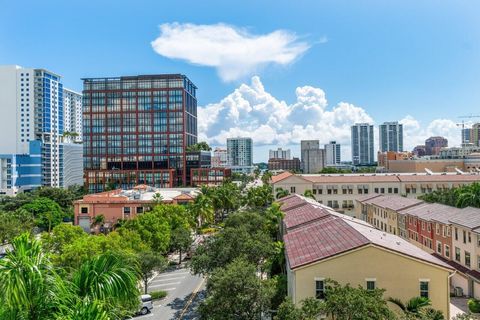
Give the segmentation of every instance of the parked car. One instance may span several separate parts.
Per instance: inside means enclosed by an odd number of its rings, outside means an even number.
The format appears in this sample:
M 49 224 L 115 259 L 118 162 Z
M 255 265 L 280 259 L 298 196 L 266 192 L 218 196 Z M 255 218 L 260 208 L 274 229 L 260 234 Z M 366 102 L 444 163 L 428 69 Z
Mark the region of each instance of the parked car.
M 141 302 L 140 309 L 138 313 L 142 315 L 145 315 L 150 312 L 153 308 L 153 304 L 151 295 L 145 294 L 140 296 L 142 297 L 140 298 Z

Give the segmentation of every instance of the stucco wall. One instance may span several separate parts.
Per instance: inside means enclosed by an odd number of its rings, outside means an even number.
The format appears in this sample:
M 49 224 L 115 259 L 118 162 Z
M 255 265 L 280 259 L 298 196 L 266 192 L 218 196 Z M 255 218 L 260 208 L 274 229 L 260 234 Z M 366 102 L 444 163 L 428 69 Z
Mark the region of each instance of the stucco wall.
M 385 298 L 392 297 L 405 301 L 420 294 L 419 289 L 419 279 L 429 279 L 429 292 L 433 308 L 443 311 L 444 315 L 449 315 L 449 298 L 448 271 L 404 256 L 398 255 L 376 247 L 369 246 L 355 251 L 323 261 L 319 263 L 295 270 L 295 279 L 292 285 L 295 291 L 294 302 L 298 303 L 304 299 L 315 295 L 315 278 L 329 278 L 344 284 L 349 283 L 353 286 L 366 285 L 366 278 L 376 278 L 376 287 L 386 289 Z

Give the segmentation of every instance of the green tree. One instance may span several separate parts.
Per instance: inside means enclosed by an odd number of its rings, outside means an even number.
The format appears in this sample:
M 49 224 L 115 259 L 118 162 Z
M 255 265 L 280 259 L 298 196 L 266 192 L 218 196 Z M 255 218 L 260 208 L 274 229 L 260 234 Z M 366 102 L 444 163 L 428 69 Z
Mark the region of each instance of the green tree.
M 153 195 L 152 199 L 154 204 L 158 204 L 157 205 L 162 203 L 164 199 L 163 198 L 163 197 L 160 192 L 157 192 Z
M 187 147 L 187 152 L 204 151 L 210 151 L 213 149 L 205 142 L 201 142 L 194 144 Z
M 152 250 L 161 254 L 166 253 L 169 247 L 171 228 L 167 220 L 152 212 L 149 212 L 138 216 L 134 219 L 128 220 L 122 228 L 134 231 L 141 237 L 142 241 L 149 246 Z
M 441 312 L 430 308 L 431 302 L 428 298 L 422 297 L 414 297 L 409 300 L 405 303 L 398 299 L 389 297 L 388 301 L 397 306 L 401 311 L 404 317 L 408 319 L 443 319 Z
M 47 256 L 43 251 L 39 241 L 30 239 L 28 234 L 24 233 L 12 241 L 12 248 L 3 259 L 0 259 L 0 319 L 47 319 L 58 310 L 57 301 L 63 297 L 65 288 L 61 279 L 55 272 Z
M 181 263 L 182 259 L 182 253 L 186 252 L 191 246 L 193 241 L 189 230 L 183 227 L 179 227 L 173 230 L 172 229 L 171 238 L 171 243 L 170 245 L 171 251 L 178 251 L 179 253 L 179 264 Z
M 464 187 L 458 190 L 461 190 L 458 195 L 456 203 L 456 206 L 461 208 L 469 206 L 474 207 L 480 207 L 480 183 L 474 183 L 472 184 Z
M 191 269 L 196 274 L 207 274 L 218 268 L 222 268 L 229 264 L 236 258 L 242 258 L 252 264 L 260 268 L 264 267 L 263 263 L 274 254 L 274 245 L 269 235 L 261 229 L 251 232 L 246 226 L 235 227 L 237 228 L 226 227 L 214 235 L 207 238 L 202 245 L 198 246 L 191 261 Z
M 272 187 L 269 185 L 262 185 L 264 186 L 253 187 L 248 189 L 247 192 L 244 203 L 245 205 L 251 209 L 263 209 L 271 205 L 274 200 L 273 196 Z
M 52 228 L 61 223 L 64 216 L 62 210 L 58 204 L 54 201 L 44 197 L 40 197 L 33 200 L 33 201 L 22 206 L 21 209 L 25 210 L 30 213 L 35 217 L 35 221 L 36 225 L 50 232 Z
M 386 302 L 383 298 L 383 294 L 385 290 L 380 289 L 368 290 L 359 286 L 356 288 L 350 286 L 349 284 L 342 286 L 335 281 L 329 280 L 326 287 L 326 295 L 324 303 L 322 307 L 322 312 L 330 316 L 334 319 L 343 320 L 360 320 L 367 319 L 378 320 L 395 319 L 395 316 L 388 307 Z
M 214 214 L 215 212 L 212 199 L 206 194 L 201 194 L 195 198 L 194 202 L 189 206 L 189 209 L 192 213 L 193 218 L 194 217 L 198 227 L 200 227 L 204 224 L 210 224 L 214 222 Z
M 25 210 L 21 209 L 17 209 L 16 211 L 10 212 L 4 212 L 0 211 L 0 245 L 9 242 L 19 235 L 25 232 L 30 232 L 34 226 L 34 219 L 32 214 Z
M 52 233 L 42 233 L 42 240 L 43 248 L 48 251 L 57 254 L 62 254 L 65 246 L 73 243 L 79 239 L 88 237 L 88 234 L 84 232 L 82 228 L 78 226 L 74 226 L 69 224 L 59 224 L 53 228 Z
M 139 303 L 138 299 L 139 291 L 137 287 L 139 271 L 137 265 L 133 263 L 126 263 L 120 256 L 113 254 L 102 254 L 85 261 L 73 275 L 72 283 L 75 299 L 78 303 L 78 300 L 85 302 L 96 301 L 101 301 L 109 317 L 114 319 L 118 318 L 122 318 L 135 311 L 138 307 Z
M 307 198 L 312 198 L 310 199 L 316 200 L 315 195 L 314 195 L 312 190 L 308 189 L 304 192 L 303 196 Z
M 274 292 L 274 287 L 270 280 L 263 280 L 258 277 L 255 265 L 241 259 L 236 259 L 225 268 L 221 268 L 214 271 L 207 282 L 207 299 L 199 306 L 199 311 L 202 319 L 217 320 L 235 320 L 233 319 L 255 320 L 259 319 L 262 312 L 270 309 L 270 300 Z
M 155 272 L 162 272 L 166 267 L 168 263 L 166 259 L 162 256 L 156 253 L 149 251 L 146 251 L 139 253 L 138 257 L 140 272 L 144 287 L 145 295 L 148 291 L 148 282 L 150 278 L 154 276 Z
M 293 303 L 290 298 L 286 298 L 283 303 L 279 306 L 278 311 L 273 320 L 316 320 L 322 313 L 323 305 L 321 301 L 315 298 L 308 298 L 300 302 L 300 308 L 296 307 Z
M 276 195 L 276 199 L 280 199 L 289 195 L 289 192 L 286 190 L 280 187 L 279 187 L 275 189 Z

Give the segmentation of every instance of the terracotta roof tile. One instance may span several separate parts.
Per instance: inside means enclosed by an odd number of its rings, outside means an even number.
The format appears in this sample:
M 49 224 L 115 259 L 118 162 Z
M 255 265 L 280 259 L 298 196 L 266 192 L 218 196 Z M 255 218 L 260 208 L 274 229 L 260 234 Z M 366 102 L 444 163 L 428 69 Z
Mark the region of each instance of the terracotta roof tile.
M 271 177 L 271 181 L 272 183 L 276 183 L 280 181 L 293 175 L 291 172 L 286 171 Z
M 363 201 L 363 203 L 376 205 L 376 206 L 388 209 L 395 210 L 399 210 L 421 204 L 423 201 L 416 199 L 412 198 L 408 198 L 399 196 L 381 195 L 380 197 L 376 197 L 368 199 Z

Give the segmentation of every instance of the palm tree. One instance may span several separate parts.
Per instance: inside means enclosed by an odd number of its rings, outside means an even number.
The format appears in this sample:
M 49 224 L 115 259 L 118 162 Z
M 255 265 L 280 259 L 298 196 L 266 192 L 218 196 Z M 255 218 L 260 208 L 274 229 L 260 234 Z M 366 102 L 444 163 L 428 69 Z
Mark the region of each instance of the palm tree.
M 458 195 L 456 203 L 457 208 L 458 207 L 465 207 L 469 206 L 476 207 L 480 207 L 480 183 L 474 183 L 469 186 L 462 188 L 457 189 L 458 191 L 457 195 Z
M 153 195 L 152 199 L 155 204 L 161 204 L 163 201 L 163 195 L 162 197 L 161 193 L 157 192 Z
M 279 187 L 275 189 L 276 193 L 276 199 L 279 199 L 285 197 L 289 195 L 289 192 L 286 190 L 280 187 Z
M 314 195 L 312 190 L 309 189 L 305 190 L 305 191 L 303 195 L 305 197 L 310 198 L 314 200 L 316 200 L 315 195 Z
M 212 201 L 210 198 L 202 194 L 197 197 L 191 207 L 199 227 L 206 223 L 213 223 L 214 219 L 214 209 Z
M 414 297 L 409 300 L 404 304 L 400 299 L 390 297 L 386 300 L 392 303 L 399 307 L 407 318 L 409 317 L 420 318 L 422 317 L 422 311 L 430 306 L 431 302 L 428 298 L 422 297 Z
M 48 319 L 58 308 L 58 301 L 64 296 L 66 291 L 63 280 L 56 274 L 48 257 L 42 250 L 40 242 L 34 239 L 30 239 L 29 235 L 25 233 L 19 236 L 12 241 L 12 250 L 8 252 L 4 258 L 0 260 L 0 319 Z
M 74 273 L 72 280 L 72 285 L 77 302 L 76 305 L 82 305 L 82 302 L 99 301 L 109 308 L 105 308 L 110 318 L 119 318 L 119 311 L 123 308 L 130 309 L 138 307 L 138 300 L 139 290 L 137 286 L 139 277 L 139 272 L 137 266 L 127 263 L 117 255 L 111 254 L 102 254 L 91 259 L 82 264 L 78 270 Z

